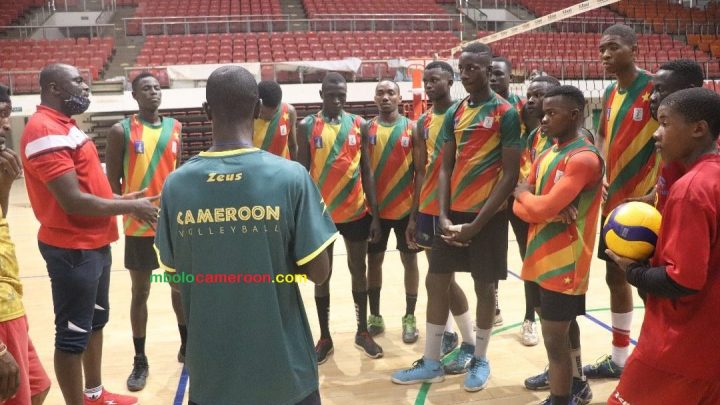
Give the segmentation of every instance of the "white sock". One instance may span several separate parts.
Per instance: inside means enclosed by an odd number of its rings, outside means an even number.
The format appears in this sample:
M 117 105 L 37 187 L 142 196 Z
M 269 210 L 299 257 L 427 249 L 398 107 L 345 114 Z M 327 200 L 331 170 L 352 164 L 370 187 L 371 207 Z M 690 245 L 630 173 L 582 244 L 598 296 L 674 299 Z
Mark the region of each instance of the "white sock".
M 487 351 L 492 330 L 493 329 L 482 329 L 478 328 L 476 332 L 475 341 L 475 350 L 474 354 L 476 358 L 487 358 Z
M 582 369 L 583 367 L 581 357 L 581 349 L 579 348 L 576 349 L 570 348 L 570 357 L 573 364 L 573 377 L 576 378 L 582 379 L 583 375 Z
M 448 319 L 445 326 L 445 332 L 452 333 L 453 333 L 453 319 L 454 321 L 453 315 L 451 311 L 449 311 Z
M 473 318 L 471 314 L 470 309 L 464 313 L 460 315 L 454 316 L 455 322 L 457 323 L 459 330 L 461 334 L 462 342 L 472 345 L 476 344 L 475 343 L 475 337 L 473 333 Z
M 103 390 L 103 386 L 101 385 L 95 388 L 86 389 L 85 388 L 84 393 L 87 398 L 91 400 L 95 400 L 101 396 Z
M 625 313 L 611 313 L 611 321 L 614 335 L 626 335 L 629 340 L 633 311 Z M 613 343 L 612 350 L 612 361 L 620 367 L 624 367 L 626 361 L 629 355 L 629 343 L 624 346 L 617 346 Z
M 442 340 L 445 325 L 437 325 L 426 322 L 426 339 L 425 346 L 424 357 L 438 361 L 439 361 L 441 356 Z

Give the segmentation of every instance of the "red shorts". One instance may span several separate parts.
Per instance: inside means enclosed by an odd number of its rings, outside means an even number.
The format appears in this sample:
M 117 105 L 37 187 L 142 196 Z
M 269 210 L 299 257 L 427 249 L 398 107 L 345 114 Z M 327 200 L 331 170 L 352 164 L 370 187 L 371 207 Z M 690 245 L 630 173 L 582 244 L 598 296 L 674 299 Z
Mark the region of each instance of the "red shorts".
M 51 382 L 40 361 L 28 334 L 28 325 L 26 315 L 22 317 L 0 323 L 0 339 L 7 345 L 10 352 L 18 365 L 20 376 L 20 384 L 15 397 L 3 403 L 3 405 L 31 405 L 31 397 L 44 391 L 50 387 Z
M 710 381 L 698 380 L 656 369 L 640 360 L 635 356 L 631 355 L 624 368 L 618 385 L 606 403 L 612 405 L 629 405 L 685 404 L 702 405 L 713 405 L 720 404 L 720 381 Z

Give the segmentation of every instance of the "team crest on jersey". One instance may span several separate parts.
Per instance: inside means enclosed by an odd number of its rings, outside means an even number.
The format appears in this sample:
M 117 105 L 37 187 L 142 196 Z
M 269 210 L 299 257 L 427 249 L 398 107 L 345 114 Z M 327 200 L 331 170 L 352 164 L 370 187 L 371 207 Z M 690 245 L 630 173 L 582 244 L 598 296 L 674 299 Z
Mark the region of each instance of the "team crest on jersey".
M 401 139 L 401 144 L 403 148 L 408 148 L 410 144 L 410 138 L 407 136 L 403 136 Z
M 612 109 L 611 108 L 607 108 L 606 111 L 606 120 L 609 121 L 611 117 L 611 113 Z
M 144 154 L 144 142 L 141 140 L 138 140 L 134 141 L 134 148 L 136 153 L 139 154 Z
M 555 174 L 554 183 L 557 183 L 559 180 L 564 174 L 564 172 L 560 170 L 557 170 Z
M 483 121 L 483 127 L 487 129 L 488 129 L 492 128 L 494 121 L 494 117 L 492 116 L 487 116 Z
M 282 136 L 286 136 L 288 134 L 287 127 L 284 123 L 283 125 L 280 125 L 280 135 Z
M 324 148 L 323 147 L 323 142 L 322 137 L 318 136 L 317 136 L 313 138 L 314 145 L 316 149 Z
M 369 137 L 369 143 L 372 145 L 376 145 L 376 141 L 377 137 L 374 135 L 370 136 Z
M 351 146 L 356 146 L 357 142 L 357 139 L 355 135 L 353 134 L 352 134 L 348 136 L 348 145 Z
M 173 154 L 177 154 L 177 150 L 178 146 L 177 142 L 172 142 L 172 147 L 171 145 L 172 152 Z
M 643 109 L 641 108 L 634 108 L 633 113 L 633 120 L 637 122 L 642 121 L 643 117 Z

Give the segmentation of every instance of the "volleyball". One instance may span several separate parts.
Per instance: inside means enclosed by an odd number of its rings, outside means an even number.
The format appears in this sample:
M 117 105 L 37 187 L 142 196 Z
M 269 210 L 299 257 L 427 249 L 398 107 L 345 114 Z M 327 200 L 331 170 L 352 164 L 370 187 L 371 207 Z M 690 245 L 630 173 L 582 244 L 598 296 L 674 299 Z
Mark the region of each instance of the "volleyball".
M 617 255 L 640 261 L 646 260 L 653 254 L 661 226 L 661 214 L 654 206 L 640 202 L 629 202 L 620 205 L 613 210 L 607 219 L 603 227 L 603 234 L 607 247 Z

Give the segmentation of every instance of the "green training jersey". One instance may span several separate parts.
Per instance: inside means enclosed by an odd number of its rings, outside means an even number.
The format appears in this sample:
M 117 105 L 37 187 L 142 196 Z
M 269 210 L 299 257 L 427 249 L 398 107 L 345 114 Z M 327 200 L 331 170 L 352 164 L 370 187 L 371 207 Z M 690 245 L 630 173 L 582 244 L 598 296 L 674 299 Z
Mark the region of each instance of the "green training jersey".
M 168 177 L 163 188 L 155 243 L 162 266 L 168 272 L 175 272 L 185 280 L 194 278 L 195 283 L 179 283 L 188 330 L 186 363 L 190 378 L 190 400 L 202 404 L 296 404 L 318 388 L 318 374 L 312 336 L 297 283 L 278 283 L 278 275 L 299 273 L 298 267 L 313 259 L 335 240 L 337 232 L 318 190 L 305 169 L 298 163 L 253 148 L 219 152 L 203 152 L 188 161 Z M 225 283 L 210 283 L 206 281 L 225 275 Z M 243 275 L 252 275 L 253 284 Z

